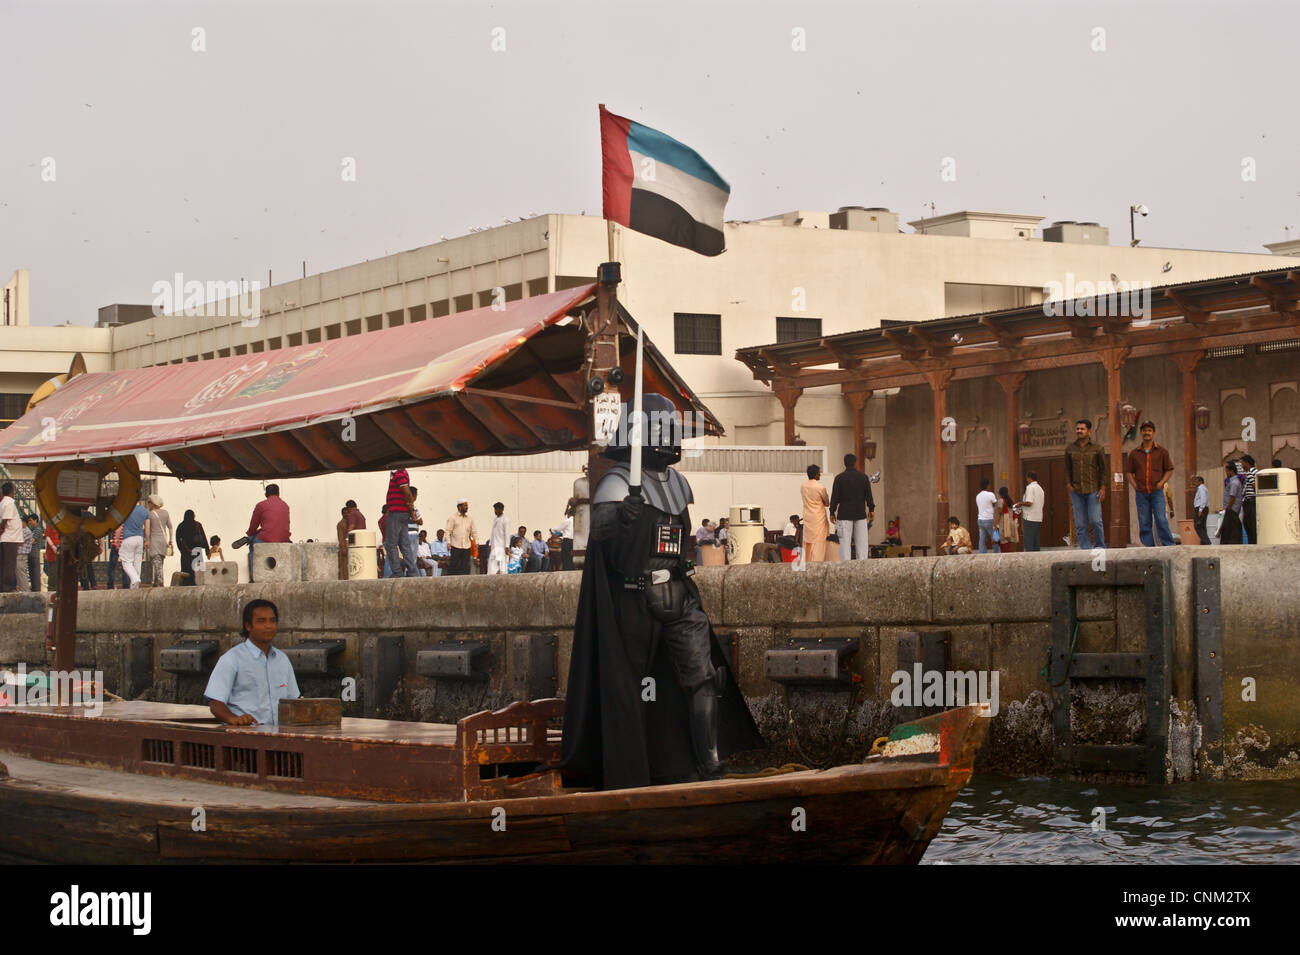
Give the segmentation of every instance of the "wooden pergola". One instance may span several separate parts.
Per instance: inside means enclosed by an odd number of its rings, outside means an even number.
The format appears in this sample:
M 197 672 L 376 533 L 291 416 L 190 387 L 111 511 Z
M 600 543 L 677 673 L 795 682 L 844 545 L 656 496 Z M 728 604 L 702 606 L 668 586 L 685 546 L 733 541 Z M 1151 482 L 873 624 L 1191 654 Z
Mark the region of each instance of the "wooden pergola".
M 908 323 L 887 323 L 885 327 L 793 342 L 737 349 L 736 358 L 750 368 L 755 379 L 769 386 L 784 407 L 785 443 L 794 442 L 794 410 L 805 389 L 838 384 L 852 409 L 855 453 L 863 460 L 864 408 L 874 390 L 927 384 L 933 392 L 937 536 L 942 539 L 949 514 L 947 445 L 942 439 L 942 421 L 947 415 L 947 391 L 952 381 L 993 377 L 1002 388 L 1006 397 L 1009 474 L 1020 472 L 1019 393 L 1028 373 L 1101 362 L 1106 371 L 1110 449 L 1117 455 L 1122 447 L 1121 370 L 1129 359 L 1163 356 L 1174 362 L 1182 373 L 1185 466 L 1182 471 L 1189 514 L 1196 470 L 1195 370 L 1208 349 L 1276 341 L 1300 336 L 1300 271 L 1285 268 L 1149 289 L 1149 307 L 1136 310 L 1132 292 L 1106 290 L 1097 295 L 991 312 Z M 1111 477 L 1112 506 L 1107 541 L 1125 547 L 1129 537 L 1128 501 L 1124 482 Z

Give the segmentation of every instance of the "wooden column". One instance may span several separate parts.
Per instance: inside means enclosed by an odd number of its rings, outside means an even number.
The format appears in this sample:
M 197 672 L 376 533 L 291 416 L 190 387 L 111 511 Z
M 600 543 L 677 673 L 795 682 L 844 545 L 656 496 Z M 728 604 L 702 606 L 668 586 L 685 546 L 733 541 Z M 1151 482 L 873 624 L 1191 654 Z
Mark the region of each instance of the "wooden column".
M 1195 384 L 1195 371 L 1205 352 L 1194 352 L 1178 353 L 1170 356 L 1182 373 L 1184 463 L 1185 519 L 1194 519 L 1195 515 L 1193 504 L 1195 489 L 1194 479 L 1197 472 L 1197 448 L 1195 410 L 1196 403 Z
M 1004 391 L 1006 399 L 1008 454 L 1008 489 L 1014 500 L 1018 498 L 1018 489 L 1023 489 L 1022 482 L 1018 427 L 1019 421 L 1019 393 L 1028 374 L 1024 372 L 997 376 L 997 381 Z
M 864 447 L 865 415 L 865 405 L 873 393 L 871 389 L 845 384 L 841 387 L 845 398 L 851 406 L 853 417 L 853 453 L 857 456 L 859 470 L 866 471 Z
M 1123 431 L 1119 413 L 1119 409 L 1123 401 L 1121 393 L 1121 369 L 1130 351 L 1129 347 L 1113 347 L 1101 350 L 1099 356 L 1107 371 L 1107 382 L 1110 466 L 1104 484 L 1111 499 L 1110 525 L 1105 531 L 1106 543 L 1108 548 L 1123 548 L 1129 544 L 1129 517 L 1127 488 L 1123 476 Z M 1118 473 L 1120 477 L 1117 482 L 1114 476 Z
M 588 315 L 588 333 L 590 337 L 590 376 L 605 378 L 610 370 L 619 365 L 619 324 L 617 316 L 617 283 L 599 283 L 599 275 L 596 293 L 596 307 Z M 588 458 L 587 473 L 589 494 L 595 490 L 596 485 L 614 463 L 603 455 L 603 449 L 594 441 L 594 408 L 588 395 L 588 419 L 592 437 L 588 447 Z M 632 375 L 626 381 L 630 401 Z
M 792 386 L 787 382 L 781 382 L 773 389 L 781 403 L 784 410 L 784 444 L 788 446 L 793 444 L 796 436 L 795 427 L 795 406 L 804 389 Z
M 947 415 L 946 404 L 946 391 L 952 376 L 951 368 L 937 371 L 926 371 L 925 375 L 933 393 L 933 430 L 935 445 L 936 489 L 936 531 L 935 542 L 936 552 L 947 536 L 948 519 L 950 515 L 949 508 L 947 470 L 947 443 L 942 440 L 943 427 L 942 422 Z
M 79 588 L 78 569 L 73 550 L 61 542 L 56 561 L 57 571 L 57 592 L 54 596 L 53 639 L 55 645 L 54 670 L 69 672 L 75 668 L 75 651 Z M 37 539 L 32 546 L 43 545 L 43 540 Z M 68 704 L 70 700 L 54 700 L 60 704 Z M 51 686 L 51 700 L 57 690 Z

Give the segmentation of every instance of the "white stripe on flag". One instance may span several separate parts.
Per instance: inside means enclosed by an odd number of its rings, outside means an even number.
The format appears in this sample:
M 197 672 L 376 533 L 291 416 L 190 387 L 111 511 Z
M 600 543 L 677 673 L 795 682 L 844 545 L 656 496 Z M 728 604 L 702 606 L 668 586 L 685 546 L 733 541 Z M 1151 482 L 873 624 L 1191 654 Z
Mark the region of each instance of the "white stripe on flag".
M 665 163 L 652 160 L 635 151 L 629 150 L 634 172 L 632 188 L 655 193 L 668 199 L 680 206 L 697 222 L 722 231 L 724 210 L 729 194 L 718 188 Z M 654 179 L 646 178 L 645 173 L 652 168 Z

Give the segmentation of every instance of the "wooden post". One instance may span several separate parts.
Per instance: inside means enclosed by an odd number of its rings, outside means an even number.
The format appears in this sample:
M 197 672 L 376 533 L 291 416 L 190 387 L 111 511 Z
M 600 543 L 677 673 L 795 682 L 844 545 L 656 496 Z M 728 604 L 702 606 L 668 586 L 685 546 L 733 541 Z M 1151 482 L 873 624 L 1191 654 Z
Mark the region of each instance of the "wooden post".
M 872 389 L 864 389 L 857 385 L 844 384 L 842 388 L 843 395 L 850 405 L 853 413 L 853 452 L 858 460 L 858 469 L 866 471 L 864 443 L 865 419 L 865 405 L 873 393 Z
M 75 649 L 79 586 L 78 571 L 74 553 L 70 547 L 60 546 L 57 559 L 57 594 L 55 598 L 53 637 L 55 646 L 54 669 L 68 673 L 75 668 Z M 51 680 L 55 684 L 70 685 L 64 681 Z M 55 700 L 60 704 L 68 704 L 69 700 Z
M 1014 500 L 1018 497 L 1018 489 L 1022 489 L 1022 482 L 1018 427 L 1019 421 L 1019 392 L 1028 374 L 1024 372 L 997 376 L 997 381 L 1004 391 L 1006 399 L 1008 453 L 1007 463 L 1008 489 Z
M 786 382 L 781 382 L 782 387 L 775 387 L 775 393 L 782 405 L 784 412 L 784 443 L 787 447 L 793 444 L 796 436 L 794 411 L 798 400 L 804 389 L 791 386 Z
M 1119 410 L 1122 403 L 1121 386 L 1121 369 L 1130 351 L 1128 347 L 1104 348 L 1099 355 L 1106 369 L 1107 377 L 1110 464 L 1104 485 L 1112 497 L 1110 526 L 1105 533 L 1107 546 L 1111 548 L 1127 547 L 1129 539 L 1129 517 L 1127 489 L 1123 475 L 1124 464 L 1122 447 L 1123 431 Z
M 947 467 L 947 444 L 943 439 L 943 419 L 947 417 L 946 404 L 946 391 L 952 376 L 952 369 L 925 372 L 926 378 L 932 389 L 933 394 L 936 483 L 936 521 L 935 544 L 936 552 L 947 536 L 948 519 L 950 515 L 948 494 Z
M 617 302 L 617 281 L 606 283 L 598 280 L 596 291 L 596 308 L 591 317 L 591 376 L 605 378 L 610 370 L 619 365 Z M 588 397 L 588 413 L 592 439 L 588 448 L 588 483 L 589 493 L 594 492 L 597 482 L 614 463 L 602 455 L 603 450 L 595 441 L 594 407 Z
M 1182 373 L 1182 387 L 1184 422 L 1183 426 L 1184 452 L 1185 519 L 1194 519 L 1195 513 L 1193 504 L 1195 492 L 1195 478 L 1197 471 L 1197 448 L 1195 410 L 1196 401 L 1195 386 L 1195 371 L 1205 352 L 1192 352 L 1178 353 L 1170 356 Z

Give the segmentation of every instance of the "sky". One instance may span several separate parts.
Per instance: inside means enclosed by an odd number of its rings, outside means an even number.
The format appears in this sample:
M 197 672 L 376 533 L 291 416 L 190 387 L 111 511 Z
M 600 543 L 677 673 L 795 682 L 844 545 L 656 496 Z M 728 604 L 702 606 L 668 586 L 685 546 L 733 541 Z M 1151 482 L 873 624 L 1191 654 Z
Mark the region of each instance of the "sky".
M 30 269 L 32 324 L 94 324 L 98 306 L 150 302 L 159 280 L 289 279 L 337 268 L 536 213 L 600 214 L 599 103 L 697 149 L 732 185 L 727 219 L 756 219 L 799 208 L 830 211 L 844 205 L 884 206 L 908 220 L 967 209 L 1102 223 L 1116 245 L 1128 241 L 1128 206 L 1142 202 L 1151 212 L 1137 227 L 1144 246 L 1263 252 L 1262 243 L 1300 237 L 1300 130 L 1293 101 L 1300 4 L 1257 0 L 1226 2 L 729 2 L 319 3 L 67 2 L 0 0 L 0 277 Z

